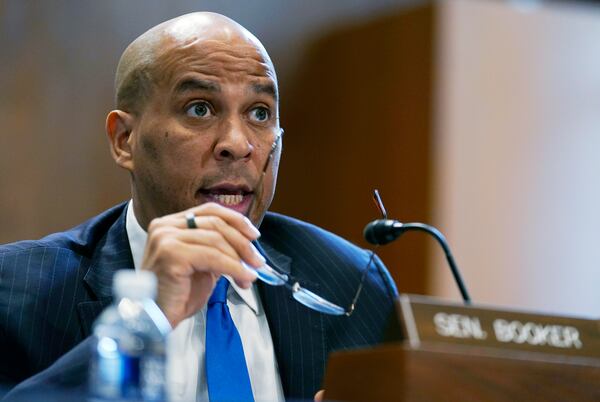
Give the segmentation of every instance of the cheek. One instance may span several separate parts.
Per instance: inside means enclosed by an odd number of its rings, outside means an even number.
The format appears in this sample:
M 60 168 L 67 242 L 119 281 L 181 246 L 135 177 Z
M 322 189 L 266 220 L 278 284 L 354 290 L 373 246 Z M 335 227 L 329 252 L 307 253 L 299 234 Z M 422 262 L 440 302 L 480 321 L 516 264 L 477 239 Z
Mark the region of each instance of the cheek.
M 151 161 L 157 161 L 159 158 L 159 150 L 157 145 L 151 136 L 143 136 L 141 142 L 141 147 L 144 154 L 148 156 Z
M 140 143 L 140 147 L 145 158 L 149 163 L 156 164 L 160 168 L 180 167 L 185 165 L 196 166 L 203 166 L 210 154 L 210 143 L 209 139 L 197 135 L 170 129 L 162 129 L 161 131 L 148 134 L 142 137 Z

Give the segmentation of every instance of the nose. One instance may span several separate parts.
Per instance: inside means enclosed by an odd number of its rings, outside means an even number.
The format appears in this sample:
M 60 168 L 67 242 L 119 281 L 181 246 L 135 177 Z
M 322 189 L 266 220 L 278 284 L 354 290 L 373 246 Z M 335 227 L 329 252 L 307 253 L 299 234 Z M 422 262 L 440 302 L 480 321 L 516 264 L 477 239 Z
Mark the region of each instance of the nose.
M 223 130 L 223 132 L 218 137 L 214 147 L 214 156 L 216 160 L 228 160 L 233 161 L 246 159 L 250 158 L 253 148 L 252 144 L 249 142 L 249 138 L 239 126 L 231 125 Z

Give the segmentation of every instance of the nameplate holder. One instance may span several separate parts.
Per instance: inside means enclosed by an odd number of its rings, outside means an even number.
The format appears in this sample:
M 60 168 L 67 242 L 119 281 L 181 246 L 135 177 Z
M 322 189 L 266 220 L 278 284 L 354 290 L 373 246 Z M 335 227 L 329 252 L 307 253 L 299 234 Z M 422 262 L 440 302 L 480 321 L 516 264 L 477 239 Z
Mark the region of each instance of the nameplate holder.
M 400 313 L 405 339 L 412 349 L 447 350 L 449 346 L 465 349 L 475 350 L 477 354 L 513 357 L 525 356 L 529 358 L 543 356 L 543 360 L 576 360 L 584 364 L 587 360 L 596 365 L 600 357 L 600 321 L 515 311 L 493 307 L 486 307 L 451 303 L 428 297 L 412 295 L 401 295 L 397 306 Z

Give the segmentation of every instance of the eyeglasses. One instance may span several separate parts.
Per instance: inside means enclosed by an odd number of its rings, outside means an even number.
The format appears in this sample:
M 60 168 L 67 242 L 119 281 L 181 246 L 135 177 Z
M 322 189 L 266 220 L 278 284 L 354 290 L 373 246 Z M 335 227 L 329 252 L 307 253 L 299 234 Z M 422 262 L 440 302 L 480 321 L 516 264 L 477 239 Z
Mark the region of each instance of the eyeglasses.
M 301 286 L 299 282 L 291 276 L 282 272 L 278 267 L 273 268 L 266 265 L 255 269 L 258 275 L 258 279 L 267 284 L 273 286 L 284 286 L 290 290 L 294 299 L 298 302 L 311 309 L 326 314 L 339 316 L 343 315 L 347 316 L 351 316 L 354 311 L 356 303 L 362 291 L 364 283 L 373 260 L 375 256 L 375 252 L 371 251 L 370 257 L 363 272 L 359 285 L 350 305 L 346 309 L 336 304 L 331 302 L 311 291 Z M 256 188 L 262 190 L 262 181 L 270 161 L 278 145 L 279 140 L 283 134 L 283 129 L 274 141 L 258 182 Z M 386 218 L 385 210 L 378 193 L 375 189 L 374 199 L 379 209 Z

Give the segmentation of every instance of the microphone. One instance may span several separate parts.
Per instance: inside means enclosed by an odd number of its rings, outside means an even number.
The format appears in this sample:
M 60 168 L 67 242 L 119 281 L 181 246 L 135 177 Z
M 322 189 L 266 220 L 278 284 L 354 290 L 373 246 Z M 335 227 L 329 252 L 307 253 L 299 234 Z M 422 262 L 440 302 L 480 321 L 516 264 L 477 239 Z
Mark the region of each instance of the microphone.
M 390 243 L 402 234 L 406 230 L 401 222 L 389 219 L 379 219 L 371 222 L 364 227 L 363 235 L 367 242 L 374 245 L 384 245 Z
M 386 219 L 379 219 L 371 222 L 364 228 L 363 234 L 366 241 L 375 245 L 383 245 L 392 242 L 405 232 L 412 230 L 425 232 L 433 236 L 438 241 L 444 252 L 455 281 L 460 291 L 463 300 L 466 304 L 470 304 L 471 300 L 467 290 L 446 240 L 442 233 L 434 227 L 423 223 L 402 223 L 396 220 Z

